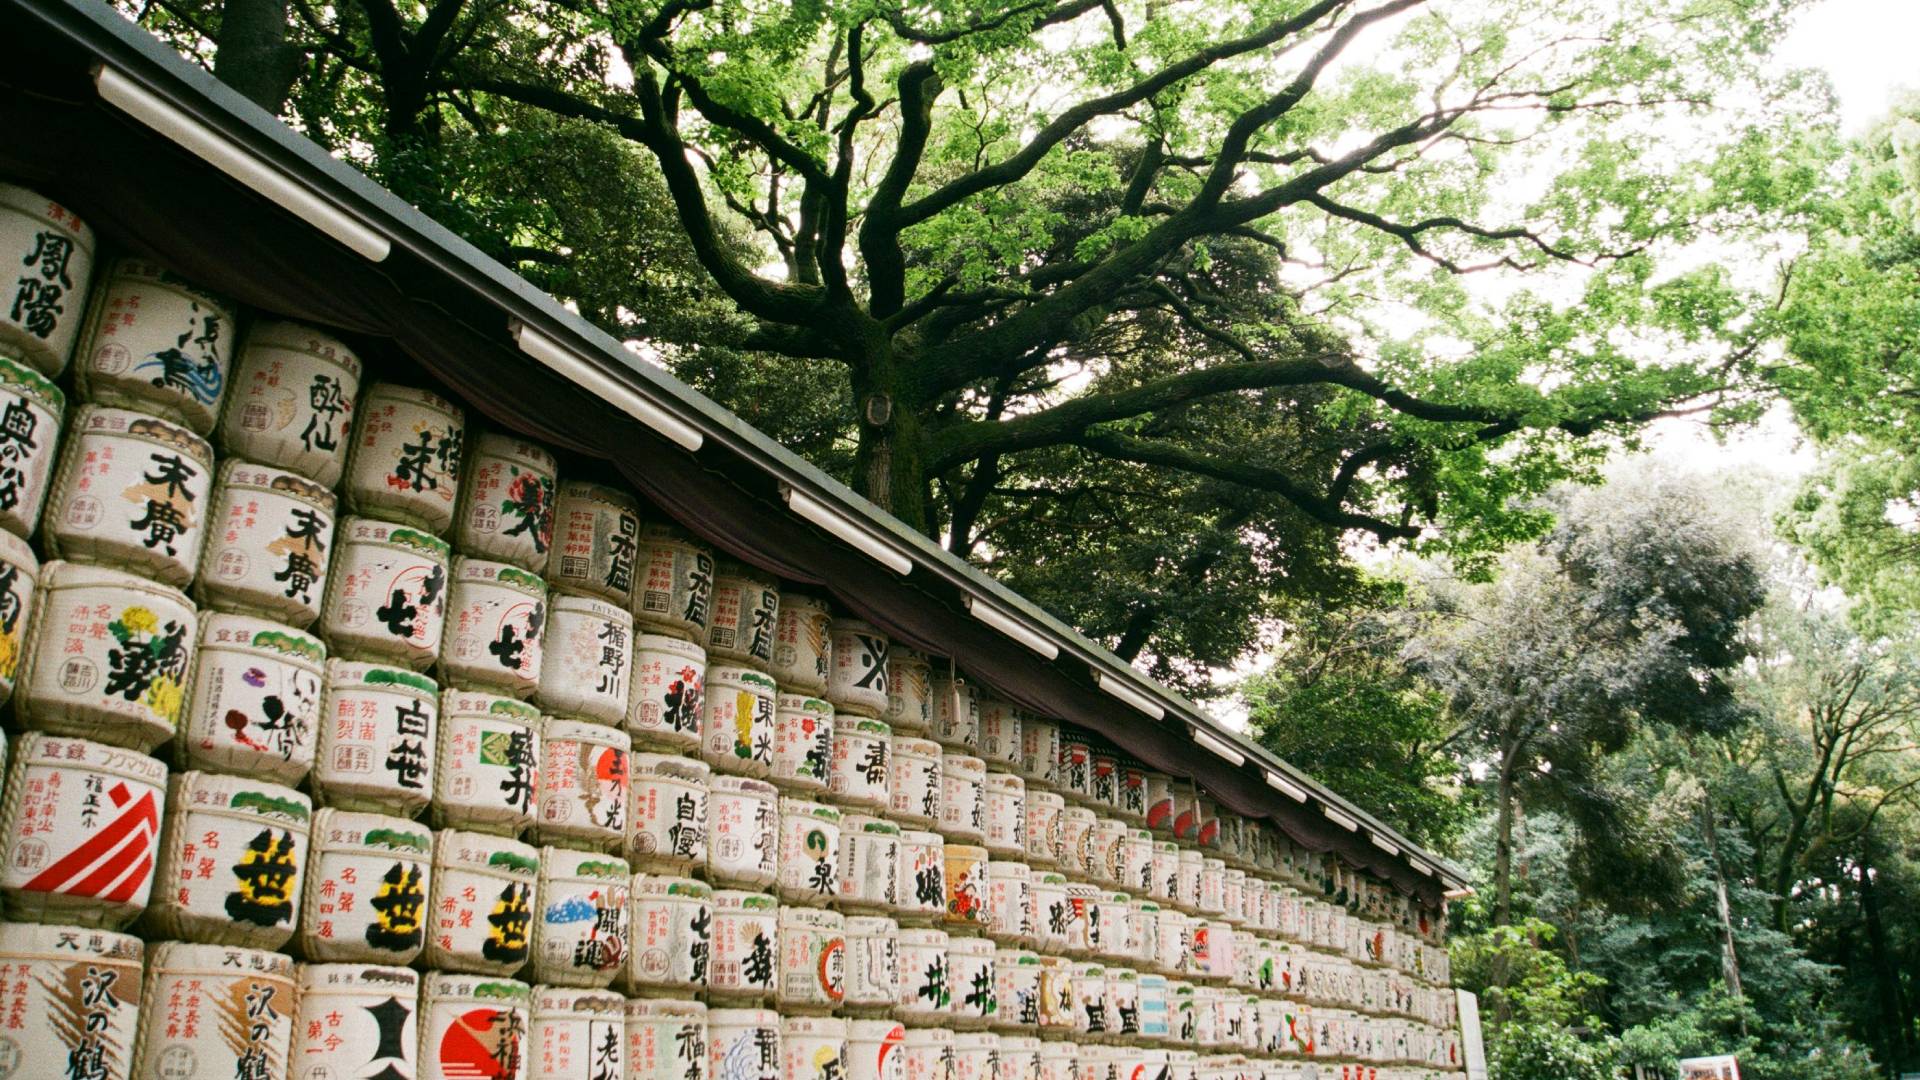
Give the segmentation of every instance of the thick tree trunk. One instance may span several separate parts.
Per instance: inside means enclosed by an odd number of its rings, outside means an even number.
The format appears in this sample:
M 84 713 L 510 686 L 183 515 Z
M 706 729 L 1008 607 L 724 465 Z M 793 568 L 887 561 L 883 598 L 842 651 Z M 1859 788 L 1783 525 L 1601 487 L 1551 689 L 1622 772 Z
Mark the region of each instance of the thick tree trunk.
M 902 400 L 901 362 L 876 323 L 865 336 L 863 361 L 855 365 L 852 382 L 859 419 L 859 435 L 855 461 L 855 485 L 865 497 L 916 529 L 930 536 L 938 535 L 930 513 L 923 432 L 919 415 Z
M 287 43 L 288 15 L 286 0 L 224 0 L 214 65 L 214 76 L 268 112 L 279 115 L 297 77 L 301 61 L 301 50 Z
M 1512 924 L 1512 883 L 1513 863 L 1514 799 L 1512 768 L 1509 755 L 1503 755 L 1497 782 L 1497 822 L 1495 875 L 1496 881 L 1495 926 L 1506 926 Z
M 1890 948 L 1871 866 L 1866 858 L 1862 858 L 1857 869 L 1860 903 L 1874 965 L 1883 1018 L 1886 1022 L 1888 1043 L 1887 1065 L 1895 1071 L 1913 1063 L 1911 1032 L 1914 1020 L 1902 990 L 1900 973 L 1889 963 Z

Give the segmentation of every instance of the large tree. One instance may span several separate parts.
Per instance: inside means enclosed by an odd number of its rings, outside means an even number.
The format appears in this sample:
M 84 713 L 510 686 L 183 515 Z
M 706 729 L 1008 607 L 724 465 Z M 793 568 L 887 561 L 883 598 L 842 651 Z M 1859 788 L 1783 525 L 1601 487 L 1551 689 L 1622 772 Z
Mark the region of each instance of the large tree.
M 679 369 L 958 553 L 992 566 L 1110 644 L 1198 687 L 1254 643 L 1247 626 L 1352 586 L 1343 548 L 1356 538 L 1473 552 L 1539 533 L 1545 520 L 1513 505 L 1568 475 L 1589 475 L 1609 436 L 1743 392 L 1766 300 L 1682 249 L 1705 229 L 1737 244 L 1780 224 L 1818 177 L 1795 142 L 1816 99 L 1756 73 L 1795 0 L 1136 0 L 830 0 L 788 5 L 726 0 L 338 0 L 289 0 L 286 42 L 304 60 L 282 114 L 618 334 L 648 339 Z M 137 9 L 183 49 L 223 71 L 235 18 L 272 0 L 156 0 Z

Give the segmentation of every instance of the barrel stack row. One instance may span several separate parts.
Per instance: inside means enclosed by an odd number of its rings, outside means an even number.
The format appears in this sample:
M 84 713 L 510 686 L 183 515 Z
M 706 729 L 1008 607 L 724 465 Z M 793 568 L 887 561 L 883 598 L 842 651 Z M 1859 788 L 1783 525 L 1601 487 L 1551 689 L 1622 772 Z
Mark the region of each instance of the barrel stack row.
M 30 190 L 0 185 L 0 257 L 20 260 L 14 304 L 0 307 L 0 684 L 21 734 L 0 804 L 0 1011 L 23 1075 L 173 1076 L 628 1077 L 661 1080 L 1075 1080 L 1288 1080 L 1337 1067 L 1351 1080 L 1428 1080 L 1459 1068 L 1441 915 L 1129 758 L 1109 743 L 981 692 L 956 662 L 919 656 L 813 594 L 724 558 L 621 488 L 576 475 L 543 446 L 473 424 L 453 393 L 385 380 L 332 333 L 248 313 L 143 258 L 96 260 L 93 234 L 70 211 Z

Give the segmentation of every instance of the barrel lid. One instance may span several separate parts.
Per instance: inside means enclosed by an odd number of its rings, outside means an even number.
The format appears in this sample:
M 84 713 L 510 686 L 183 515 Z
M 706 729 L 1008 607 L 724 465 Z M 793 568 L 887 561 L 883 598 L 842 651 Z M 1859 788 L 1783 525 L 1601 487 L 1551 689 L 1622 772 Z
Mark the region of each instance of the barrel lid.
M 622 995 L 604 990 L 541 985 L 533 988 L 532 1002 L 533 1016 L 550 1019 L 569 1015 L 596 1016 L 620 1015 L 624 1012 L 625 1000 Z
M 0 182 L 0 205 L 54 225 L 73 234 L 79 247 L 91 256 L 94 246 L 94 235 L 92 229 L 70 209 L 52 199 L 24 186 Z
M 442 412 L 458 424 L 465 415 L 459 406 L 432 390 L 382 381 L 371 385 L 364 394 L 369 403 L 376 399 L 394 400 Z
M 498 873 L 526 881 L 535 881 L 539 868 L 539 851 L 530 845 L 497 835 L 449 829 L 434 834 L 435 866 L 459 866 L 469 869 Z
M 536 470 L 553 473 L 558 466 L 552 452 L 543 446 L 520 436 L 504 432 L 488 430 L 479 433 L 472 438 L 470 454 L 505 458 L 525 464 Z
M 455 556 L 453 563 L 454 581 L 464 584 L 497 584 L 536 599 L 544 599 L 547 591 L 545 582 L 540 576 L 507 563 L 466 556 Z
M 632 621 L 631 613 L 625 608 L 596 597 L 567 593 L 553 594 L 550 600 L 551 607 L 556 614 L 561 611 L 582 611 L 604 620 L 626 623 L 630 628 Z
M 355 963 L 305 963 L 296 965 L 301 994 L 322 993 L 335 988 L 346 990 L 391 989 L 411 995 L 417 991 L 420 976 L 418 972 L 404 967 Z
M 198 641 L 201 648 L 226 646 L 252 648 L 278 653 L 317 672 L 327 658 L 324 643 L 311 634 L 277 622 L 252 616 L 218 612 L 207 612 L 201 616 Z
M 164 763 L 154 758 L 83 738 L 39 732 L 27 732 L 19 736 L 14 760 L 19 765 L 55 768 L 95 769 L 159 788 L 164 786 L 168 770 Z
M 294 472 L 230 457 L 219 463 L 216 474 L 218 484 L 224 487 L 254 488 L 285 495 L 332 515 L 336 508 L 336 497 L 330 489 Z
M 747 777 L 722 774 L 716 774 L 711 777 L 710 792 L 715 794 L 722 793 L 743 795 L 767 799 L 777 798 L 778 789 L 768 782 Z
M 635 641 L 635 654 L 650 652 L 665 652 L 703 664 L 706 660 L 706 653 L 703 647 L 693 642 L 663 634 L 644 633 L 637 635 Z
M 528 724 L 537 724 L 543 716 L 536 707 L 526 702 L 496 694 L 448 686 L 440 694 L 440 710 L 442 718 L 480 716 L 495 717 Z
M 839 823 L 842 819 L 840 811 L 830 806 L 816 802 L 798 799 L 782 797 L 779 801 L 779 811 L 782 817 L 797 816 L 834 823 Z
M 361 361 L 350 347 L 330 332 L 289 320 L 263 319 L 254 322 L 248 330 L 242 344 L 242 354 L 256 347 L 303 353 L 333 362 L 348 370 L 357 381 L 362 368 Z
M 708 1010 L 708 1019 L 710 1028 L 727 1027 L 777 1027 L 780 1020 L 779 1014 L 773 1010 L 761 1008 L 741 1008 L 713 1009 Z
M 790 693 L 780 693 L 776 699 L 776 708 L 782 712 L 802 712 L 830 720 L 834 719 L 835 714 L 833 706 L 826 700 L 804 694 Z
M 655 1018 L 687 1019 L 696 1018 L 704 1021 L 708 1013 L 708 1008 L 704 1003 L 692 1000 L 649 998 L 628 998 L 624 1010 L 627 1020 Z
M 156 944 L 148 953 L 147 968 L 151 973 L 194 973 L 228 975 L 255 973 L 280 976 L 292 979 L 295 964 L 290 956 L 278 952 L 225 945 L 168 941 Z
M 771 913 L 778 910 L 777 900 L 769 894 L 744 890 L 722 889 L 713 891 L 712 898 L 715 910 L 732 911 L 745 911 Z
M 633 753 L 629 759 L 629 772 L 637 780 L 642 777 L 677 780 L 690 783 L 705 783 L 712 778 L 712 767 L 705 762 L 679 755 L 652 753 Z
M 540 850 L 540 865 L 542 874 L 547 877 L 568 876 L 598 878 L 627 883 L 633 873 L 625 859 L 596 852 L 587 852 L 549 845 Z
M 631 747 L 631 736 L 624 730 L 589 721 L 550 716 L 545 719 L 542 730 L 542 740 L 586 742 L 592 744 L 611 745 L 624 750 Z
M 212 469 L 215 456 L 209 443 L 191 430 L 179 424 L 137 411 L 96 404 L 83 404 L 75 412 L 69 428 L 75 432 L 99 431 L 150 440 L 191 458 L 204 469 Z
M 65 395 L 58 386 L 30 366 L 7 356 L 0 356 L 0 386 L 29 399 L 55 414 L 56 419 L 64 415 L 66 404 Z
M 637 897 L 677 897 L 695 901 L 711 901 L 715 892 L 709 884 L 690 878 L 649 874 L 642 874 L 635 877 L 632 884 L 632 896 Z
M 140 962 L 144 950 L 143 942 L 133 935 L 88 928 L 30 923 L 0 922 L 0 959 L 16 961 L 42 953 L 66 959 L 78 954 Z
M 632 494 L 620 488 L 583 479 L 568 479 L 560 482 L 557 488 L 556 501 L 585 500 L 607 503 L 624 512 L 638 516 L 637 500 Z
M 872 637 L 886 637 L 871 623 L 857 618 L 841 616 L 831 619 L 829 625 L 830 633 L 854 633 Z
M 336 535 L 340 539 L 361 542 L 386 543 L 411 549 L 443 563 L 450 558 L 451 548 L 448 542 L 421 530 L 369 517 L 349 516 L 342 519 L 337 526 Z
M 169 780 L 168 806 L 186 812 L 201 810 L 227 810 L 296 825 L 305 836 L 312 814 L 312 804 L 309 796 L 279 784 L 236 776 L 194 770 L 175 774 Z
M 190 613 L 196 609 L 191 601 L 179 590 L 141 576 L 106 566 L 55 560 L 43 565 L 40 570 L 39 586 L 43 592 L 58 589 L 99 587 L 141 593 L 168 601 L 185 608 Z
M 427 856 L 431 851 L 435 836 L 431 831 L 407 819 L 373 812 L 322 808 L 316 811 L 312 822 L 311 837 L 315 847 L 338 843 L 382 848 L 415 856 Z
M 718 664 L 707 667 L 706 680 L 709 685 L 737 684 L 770 696 L 777 696 L 778 689 L 777 684 L 771 676 L 753 669 L 729 664 Z
M 531 986 L 518 980 L 491 976 L 431 971 L 424 974 L 423 1000 L 438 998 L 471 998 L 500 1001 L 510 1004 L 528 1005 L 531 995 Z
M 39 578 L 40 564 L 31 547 L 27 542 L 11 532 L 0 530 L 0 562 L 25 571 L 27 577 L 30 581 Z
M 439 695 L 439 688 L 432 678 L 410 670 L 372 663 L 334 658 L 327 661 L 327 688 L 329 693 L 342 688 L 374 688 L 393 691 L 415 697 L 425 702 L 434 702 Z

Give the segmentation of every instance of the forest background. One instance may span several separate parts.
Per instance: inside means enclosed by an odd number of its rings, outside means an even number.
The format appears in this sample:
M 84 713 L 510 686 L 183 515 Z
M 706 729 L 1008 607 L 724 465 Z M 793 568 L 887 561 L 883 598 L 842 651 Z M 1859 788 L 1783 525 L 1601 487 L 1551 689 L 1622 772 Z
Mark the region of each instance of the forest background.
M 1404 832 L 1473 868 L 1483 887 L 1454 911 L 1456 979 L 1482 994 L 1496 1080 L 1672 1076 L 1679 1057 L 1735 1052 L 1753 1080 L 1835 1080 L 1920 1072 L 1920 466 L 1920 99 L 1889 95 L 1872 124 L 1843 128 L 1830 80 L 1779 55 L 1793 29 L 1844 10 L 1857 24 L 1824 33 L 1894 41 L 1864 0 L 1167 0 L 114 0 L 118 8 L 249 98 L 894 513 L 1153 674 L 1245 721 L 1266 744 Z M 1801 471 L 1677 469 L 1641 451 L 1679 426 L 1737 439 L 1759 424 L 1815 462 Z

